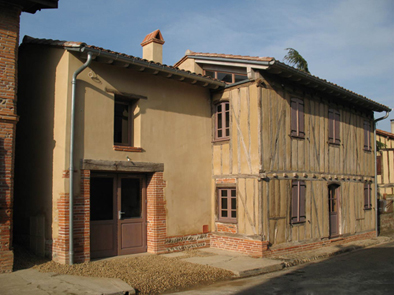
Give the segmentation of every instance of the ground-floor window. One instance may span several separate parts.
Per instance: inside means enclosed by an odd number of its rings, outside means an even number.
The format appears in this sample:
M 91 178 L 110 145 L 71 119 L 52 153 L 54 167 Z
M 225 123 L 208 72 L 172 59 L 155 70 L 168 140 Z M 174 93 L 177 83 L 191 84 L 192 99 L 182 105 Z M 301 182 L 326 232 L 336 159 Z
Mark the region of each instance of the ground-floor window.
M 236 189 L 234 188 L 219 188 L 218 191 L 218 207 L 219 211 L 218 213 L 219 221 L 226 222 L 236 222 L 237 220 L 237 202 Z

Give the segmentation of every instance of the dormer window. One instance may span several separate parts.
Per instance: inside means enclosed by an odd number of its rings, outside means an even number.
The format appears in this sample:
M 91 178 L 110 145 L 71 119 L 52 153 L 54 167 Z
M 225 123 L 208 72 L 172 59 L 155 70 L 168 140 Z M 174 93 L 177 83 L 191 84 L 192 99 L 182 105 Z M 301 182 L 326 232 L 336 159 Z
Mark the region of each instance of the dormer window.
M 245 74 L 234 73 L 228 72 L 214 71 L 210 71 L 206 70 L 205 73 L 205 75 L 225 82 L 229 84 L 239 82 L 247 79 L 247 75 Z

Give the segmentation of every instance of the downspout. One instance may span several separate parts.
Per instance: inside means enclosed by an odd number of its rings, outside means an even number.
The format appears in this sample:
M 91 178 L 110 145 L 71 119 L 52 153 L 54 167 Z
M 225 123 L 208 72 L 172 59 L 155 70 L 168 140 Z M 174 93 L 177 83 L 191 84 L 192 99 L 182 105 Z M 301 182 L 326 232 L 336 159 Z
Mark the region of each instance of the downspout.
M 74 72 L 72 79 L 71 113 L 70 139 L 69 166 L 69 264 L 73 266 L 73 258 L 74 254 L 73 245 L 73 202 L 74 172 L 73 174 L 74 169 L 74 165 L 73 161 L 74 157 L 74 136 L 75 114 L 75 107 L 76 87 L 76 83 L 77 77 L 83 70 L 89 66 L 92 60 L 92 52 L 87 52 L 87 61 L 79 68 Z
M 376 164 L 377 160 L 377 152 L 376 133 L 376 129 L 377 123 L 378 121 L 386 119 L 389 115 L 389 113 L 392 110 L 386 111 L 386 115 L 382 117 L 374 120 L 374 146 L 375 144 L 374 153 L 374 160 L 375 182 L 375 206 L 376 222 L 375 220 L 376 236 L 378 236 L 379 235 L 378 230 L 378 215 L 379 211 L 378 202 L 377 181 L 377 168 Z

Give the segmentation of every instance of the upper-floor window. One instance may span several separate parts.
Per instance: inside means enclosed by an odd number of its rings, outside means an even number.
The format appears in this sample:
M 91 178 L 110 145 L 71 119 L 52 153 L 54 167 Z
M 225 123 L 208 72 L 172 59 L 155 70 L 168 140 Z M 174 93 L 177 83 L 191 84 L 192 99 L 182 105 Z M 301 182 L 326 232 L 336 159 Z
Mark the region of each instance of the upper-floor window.
M 225 82 L 228 83 L 234 83 L 242 81 L 247 79 L 247 75 L 245 74 L 234 73 L 217 71 L 210 71 L 206 70 L 205 73 L 206 76 L 209 76 Z
M 303 138 L 305 137 L 304 124 L 304 101 L 300 99 L 296 98 L 291 98 L 291 136 L 296 137 Z
M 229 102 L 221 102 L 215 106 L 215 139 L 228 139 L 230 135 L 230 106 Z
M 305 222 L 306 220 L 306 185 L 304 181 L 297 181 L 299 180 L 292 182 L 291 208 L 291 222 L 292 224 Z
M 364 126 L 363 124 L 364 130 L 364 150 L 370 151 L 371 149 L 371 122 L 367 120 L 364 120 Z
M 228 222 L 236 222 L 237 220 L 237 203 L 236 188 L 221 188 L 219 189 L 218 190 L 218 210 L 219 208 L 218 217 L 219 221 Z
M 136 107 L 137 100 L 124 98 L 118 95 L 115 96 L 114 117 L 114 144 L 117 145 L 133 146 L 134 144 L 133 140 L 134 136 L 134 128 L 133 124 L 134 118 L 134 111 Z
M 333 109 L 329 109 L 329 133 L 328 142 L 334 144 L 340 144 L 340 114 L 338 110 Z

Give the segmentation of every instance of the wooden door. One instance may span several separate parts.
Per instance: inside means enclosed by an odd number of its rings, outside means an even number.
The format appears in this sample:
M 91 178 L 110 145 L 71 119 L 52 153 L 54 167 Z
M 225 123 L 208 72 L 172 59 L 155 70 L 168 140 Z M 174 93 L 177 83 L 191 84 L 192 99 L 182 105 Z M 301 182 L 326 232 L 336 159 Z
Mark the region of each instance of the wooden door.
M 118 176 L 117 191 L 118 226 L 118 255 L 130 254 L 146 252 L 147 246 L 146 219 L 146 200 L 145 179 L 141 176 Z
M 117 255 L 117 247 L 116 239 L 117 235 L 116 228 L 117 223 L 116 208 L 116 179 L 114 175 L 97 174 L 97 175 L 92 174 L 90 181 L 90 246 L 91 258 L 95 258 L 108 257 Z
M 338 215 L 339 209 L 339 185 L 334 184 L 329 186 L 329 221 L 330 233 L 330 237 L 334 237 L 339 235 L 339 213 Z

